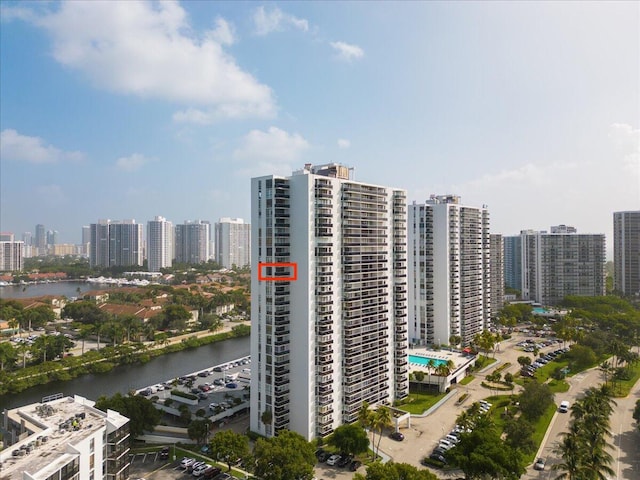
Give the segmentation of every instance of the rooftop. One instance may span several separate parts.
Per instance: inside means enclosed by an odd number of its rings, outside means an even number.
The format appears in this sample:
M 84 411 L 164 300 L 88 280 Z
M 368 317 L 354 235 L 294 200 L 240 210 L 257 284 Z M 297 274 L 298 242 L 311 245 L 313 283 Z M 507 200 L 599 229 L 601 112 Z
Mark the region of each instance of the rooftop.
M 34 473 L 43 470 L 44 479 L 74 458 L 80 455 L 69 446 L 77 444 L 94 433 L 105 427 L 107 418 L 116 428 L 123 425 L 129 420 L 115 411 L 102 412 L 94 407 L 95 402 L 79 396 L 64 397 L 42 403 L 36 403 L 5 411 L 5 417 L 16 425 L 23 425 L 28 434 L 19 441 L 0 452 L 0 477 L 4 480 L 22 480 L 24 472 Z

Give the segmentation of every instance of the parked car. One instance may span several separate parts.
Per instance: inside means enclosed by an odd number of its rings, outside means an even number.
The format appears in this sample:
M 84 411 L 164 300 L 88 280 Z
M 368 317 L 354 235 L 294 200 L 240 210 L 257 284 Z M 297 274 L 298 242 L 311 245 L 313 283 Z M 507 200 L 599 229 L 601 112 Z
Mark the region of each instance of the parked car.
M 393 432 L 388 436 L 392 439 L 397 441 L 401 441 L 404 440 L 404 435 L 400 432 Z
M 363 463 L 357 460 L 353 460 L 349 466 L 350 471 L 356 471 L 362 464 Z
M 347 454 L 343 454 L 338 462 L 337 461 L 337 466 L 341 467 L 345 467 L 351 463 L 353 459 L 353 455 Z
M 166 446 L 162 448 L 159 454 L 159 458 L 162 459 L 168 459 L 169 455 L 169 448 L 170 447 Z
M 341 456 L 336 454 L 332 454 L 326 461 L 326 464 L 330 466 L 332 466 L 336 465 L 339 460 L 340 460 Z
M 540 470 L 541 471 L 545 469 L 545 465 L 546 465 L 545 459 L 541 458 L 538 458 L 534 465 L 534 469 L 536 470 Z
M 206 479 L 210 479 L 220 474 L 221 473 L 221 469 L 217 467 L 210 466 L 203 472 L 202 477 L 202 478 Z
M 179 464 L 181 468 L 188 468 L 188 466 L 196 462 L 197 461 L 193 458 L 188 457 L 184 457 Z
M 230 382 L 226 384 L 225 387 L 230 389 L 234 389 L 238 387 L 238 384 L 233 382 Z
M 434 453 L 433 453 L 428 457 L 433 460 L 434 460 L 447 464 L 447 462 L 446 458 L 442 455 Z
M 210 467 L 209 465 L 203 462 L 202 464 L 193 469 L 192 474 L 195 477 L 199 477 L 203 475 L 206 470 Z

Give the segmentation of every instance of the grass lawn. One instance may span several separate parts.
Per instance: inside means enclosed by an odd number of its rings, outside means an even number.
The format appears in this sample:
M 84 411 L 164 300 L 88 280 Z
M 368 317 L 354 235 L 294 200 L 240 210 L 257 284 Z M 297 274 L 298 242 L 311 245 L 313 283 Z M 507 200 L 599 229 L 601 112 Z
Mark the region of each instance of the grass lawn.
M 557 409 L 557 405 L 552 404 L 546 412 L 542 416 L 534 425 L 534 432 L 532 438 L 538 448 L 536 448 L 536 451 L 532 453 L 525 456 L 526 464 L 529 464 L 533 462 L 538 449 L 542 441 L 552 419 Z
M 630 368 L 631 378 L 628 380 L 616 380 L 615 387 L 614 396 L 618 398 L 622 398 L 627 396 L 633 386 L 640 378 L 640 366 L 637 365 Z
M 553 393 L 560 393 L 567 392 L 569 389 L 569 385 L 566 381 L 562 380 L 556 380 L 554 379 L 547 383 Z
M 430 408 L 443 398 L 447 393 L 434 394 L 426 393 L 410 393 L 407 399 L 401 404 L 395 407 L 412 414 L 421 414 Z
M 459 384 L 463 385 L 467 385 L 468 384 L 476 378 L 472 375 L 468 375 L 459 382 Z
M 476 362 L 476 369 L 482 369 L 498 361 L 496 360 L 498 359 L 494 358 L 488 357 L 480 354 Z

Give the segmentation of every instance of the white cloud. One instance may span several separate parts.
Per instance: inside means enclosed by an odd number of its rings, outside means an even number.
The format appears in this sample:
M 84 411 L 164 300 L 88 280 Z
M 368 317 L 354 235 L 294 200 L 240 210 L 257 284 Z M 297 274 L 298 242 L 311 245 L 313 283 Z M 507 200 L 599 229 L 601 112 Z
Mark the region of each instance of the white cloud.
M 302 153 L 309 148 L 308 142 L 299 134 L 290 134 L 276 127 L 270 127 L 267 132 L 256 130 L 252 130 L 244 137 L 242 146 L 234 151 L 233 155 L 235 159 L 248 160 L 272 160 L 290 162 L 298 159 Z
M 337 143 L 339 148 L 343 149 L 347 149 L 348 148 L 351 146 L 351 142 L 349 140 L 345 139 L 338 139 Z
M 337 42 L 330 42 L 330 44 L 337 52 L 337 57 L 341 60 L 349 62 L 353 61 L 353 60 L 362 58 L 364 56 L 364 52 L 362 48 L 356 45 L 348 44 L 344 42 L 339 41 Z
M 5 129 L 0 134 L 0 159 L 5 160 L 23 161 L 34 164 L 55 163 L 62 161 L 80 161 L 84 159 L 84 154 L 76 151 L 70 152 L 63 151 L 51 145 L 47 145 L 41 138 L 37 137 L 22 135 L 13 129 Z
M 207 33 L 207 38 L 209 38 L 213 41 L 222 45 L 232 45 L 235 41 L 235 30 L 232 24 L 231 24 L 221 17 L 216 17 L 216 24 L 215 28 Z
M 152 160 L 139 153 L 135 153 L 127 157 L 121 157 L 116 160 L 116 168 L 123 171 L 130 172 L 136 171 L 142 168 L 146 164 Z
M 309 25 L 307 19 L 301 19 L 289 14 L 282 12 L 277 6 L 268 12 L 262 5 L 254 11 L 253 19 L 255 27 L 255 33 L 258 35 L 265 35 L 277 31 L 283 31 L 288 27 L 292 27 L 301 30 L 305 32 L 309 30 Z
M 158 98 L 188 107 L 199 107 L 210 116 L 262 117 L 274 115 L 275 107 L 271 89 L 240 68 L 232 57 L 221 48 L 233 41 L 232 27 L 224 20 L 218 17 L 215 29 L 198 38 L 193 34 L 185 12 L 177 2 L 116 2 L 95 0 L 90 2 L 71 1 L 60 4 L 58 10 L 36 15 L 33 23 L 45 29 L 53 38 L 53 56 L 59 63 L 84 73 L 97 87 L 118 93 L 135 95 L 145 98 Z

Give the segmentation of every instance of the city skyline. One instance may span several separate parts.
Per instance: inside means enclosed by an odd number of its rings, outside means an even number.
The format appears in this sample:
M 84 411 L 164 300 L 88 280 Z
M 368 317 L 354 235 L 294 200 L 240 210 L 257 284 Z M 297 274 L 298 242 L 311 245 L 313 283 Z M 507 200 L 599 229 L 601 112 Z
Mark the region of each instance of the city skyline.
M 159 214 L 176 224 L 191 219 L 250 218 L 250 177 L 275 173 L 287 176 L 307 163 L 339 162 L 354 167 L 357 181 L 406 189 L 408 203 L 425 201 L 432 195 L 457 194 L 473 205 L 489 205 L 492 232 L 515 236 L 522 229 L 547 230 L 550 225 L 570 224 L 581 233 L 606 233 L 608 258 L 613 250 L 613 211 L 637 210 L 640 205 L 639 141 L 640 105 L 639 5 L 633 2 L 455 3 L 355 3 L 119 2 L 2 2 L 0 94 L 0 231 L 12 231 L 17 239 L 40 223 L 59 232 L 60 243 L 80 243 L 82 228 L 99 218 L 151 220 Z

